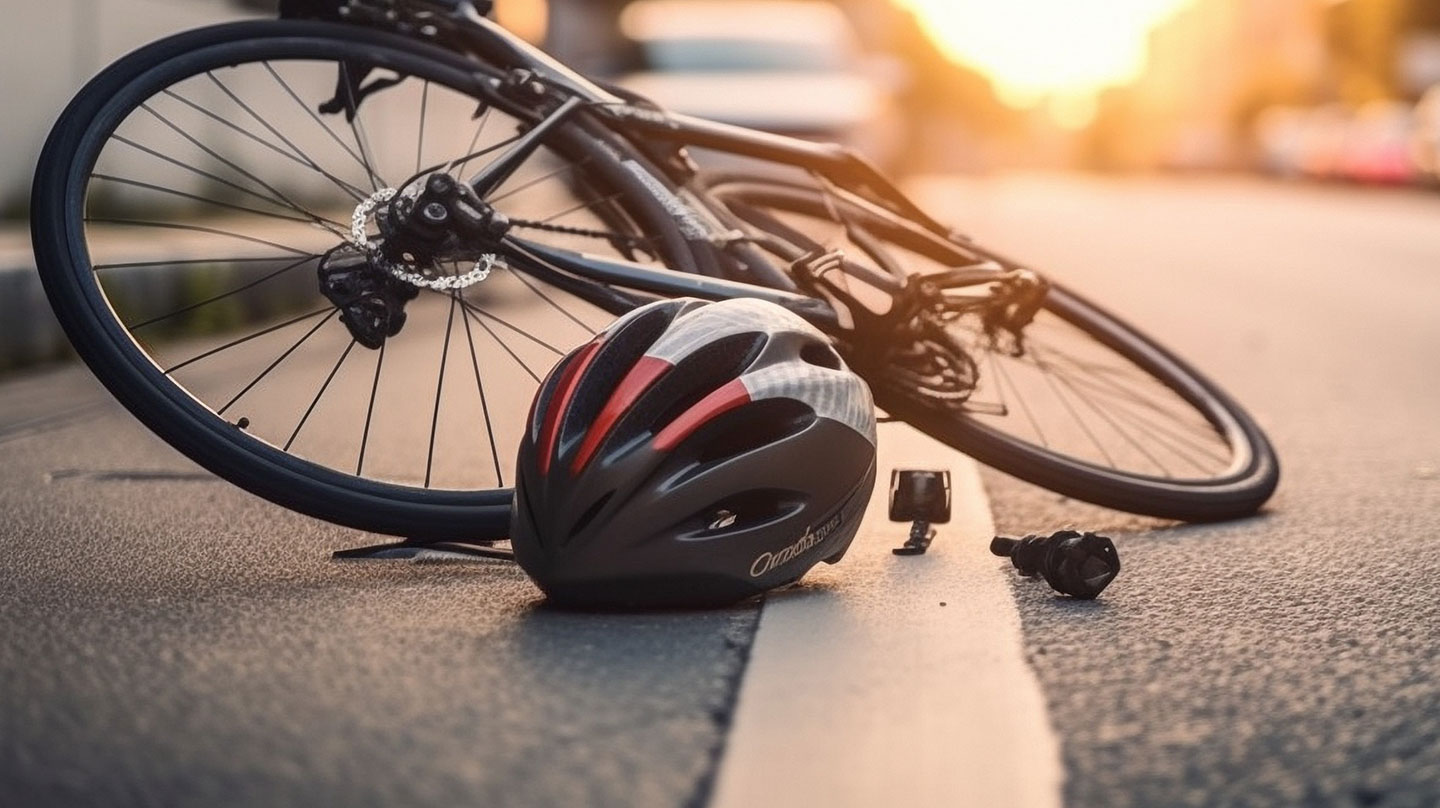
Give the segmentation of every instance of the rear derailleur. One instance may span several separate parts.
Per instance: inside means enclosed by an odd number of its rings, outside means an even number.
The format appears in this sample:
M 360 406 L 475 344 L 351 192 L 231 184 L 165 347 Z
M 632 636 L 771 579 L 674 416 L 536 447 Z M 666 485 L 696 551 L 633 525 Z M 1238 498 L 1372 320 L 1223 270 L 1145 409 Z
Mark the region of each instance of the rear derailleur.
M 437 173 L 427 178 L 423 191 L 413 195 L 388 189 L 381 190 L 357 207 L 349 240 L 326 254 L 318 267 L 320 291 L 340 312 L 340 319 L 359 345 L 375 350 L 400 333 L 406 321 L 405 307 L 424 289 L 451 294 L 484 280 L 500 262 L 492 251 L 510 229 L 510 220 L 481 201 L 471 188 L 447 174 Z M 473 262 L 473 268 L 462 274 L 444 272 L 444 263 Z M 378 238 L 366 235 L 371 218 L 380 232 Z

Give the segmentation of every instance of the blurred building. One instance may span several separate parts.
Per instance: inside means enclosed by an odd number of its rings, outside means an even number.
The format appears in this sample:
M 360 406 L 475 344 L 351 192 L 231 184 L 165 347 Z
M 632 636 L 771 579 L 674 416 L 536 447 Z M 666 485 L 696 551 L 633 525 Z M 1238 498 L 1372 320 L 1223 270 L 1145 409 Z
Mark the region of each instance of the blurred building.
M 44 3 L 12 2 L 5 6 L 5 25 L 0 27 L 0 96 L 5 102 L 4 136 L 0 141 L 0 210 L 10 219 L 24 214 L 34 165 L 49 129 L 71 97 L 96 72 L 132 49 L 171 33 L 235 18 L 252 13 L 228 0 L 53 0 Z

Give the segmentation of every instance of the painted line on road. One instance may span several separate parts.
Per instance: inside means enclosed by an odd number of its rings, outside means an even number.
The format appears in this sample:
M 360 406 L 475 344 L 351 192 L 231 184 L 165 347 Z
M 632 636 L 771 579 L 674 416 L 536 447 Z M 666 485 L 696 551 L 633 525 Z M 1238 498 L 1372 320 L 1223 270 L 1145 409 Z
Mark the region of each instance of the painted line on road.
M 1020 620 L 1003 564 L 987 553 L 994 523 L 975 462 L 901 424 L 882 426 L 879 481 L 854 545 L 840 565 L 816 569 L 803 588 L 771 596 L 765 603 L 711 800 L 714 808 L 743 808 L 780 804 L 842 806 L 903 805 L 912 808 L 967 805 L 1048 808 L 1060 805 L 1063 773 L 1058 740 L 1051 725 L 1038 679 L 1024 659 Z M 888 474 L 894 468 L 950 468 L 953 479 L 953 515 L 925 556 L 898 557 L 890 549 L 903 543 L 908 527 L 887 520 Z

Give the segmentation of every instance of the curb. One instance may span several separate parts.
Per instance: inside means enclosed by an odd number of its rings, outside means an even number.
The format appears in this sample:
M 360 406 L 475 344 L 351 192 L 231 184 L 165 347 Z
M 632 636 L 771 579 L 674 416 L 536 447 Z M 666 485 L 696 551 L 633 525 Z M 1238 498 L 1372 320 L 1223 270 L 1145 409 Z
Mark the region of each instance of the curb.
M 63 359 L 73 356 L 69 343 L 51 309 L 36 269 L 31 265 L 0 267 L 0 373 L 31 365 Z

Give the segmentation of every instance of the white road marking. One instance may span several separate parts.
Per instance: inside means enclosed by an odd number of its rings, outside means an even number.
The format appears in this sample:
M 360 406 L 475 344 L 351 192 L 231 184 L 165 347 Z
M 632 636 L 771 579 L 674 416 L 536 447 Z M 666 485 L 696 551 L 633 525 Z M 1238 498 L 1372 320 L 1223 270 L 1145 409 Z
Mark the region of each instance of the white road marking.
M 752 808 L 771 805 L 876 806 L 993 806 L 1043 808 L 1060 805 L 1063 774 L 1058 740 L 1051 726 L 1038 680 L 1024 658 L 1019 617 L 1002 562 L 987 553 L 994 523 L 975 462 L 898 423 L 881 427 L 879 482 L 854 545 L 840 565 L 815 569 L 802 588 L 771 596 L 763 610 L 711 803 L 714 808 Z M 894 468 L 950 468 L 953 479 L 953 516 L 924 556 L 895 557 L 890 550 L 902 544 L 909 527 L 887 521 L 888 476 Z

